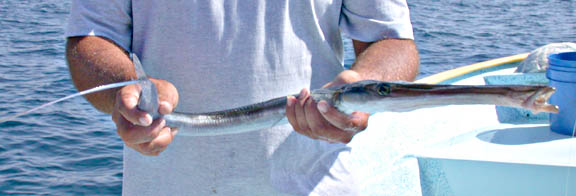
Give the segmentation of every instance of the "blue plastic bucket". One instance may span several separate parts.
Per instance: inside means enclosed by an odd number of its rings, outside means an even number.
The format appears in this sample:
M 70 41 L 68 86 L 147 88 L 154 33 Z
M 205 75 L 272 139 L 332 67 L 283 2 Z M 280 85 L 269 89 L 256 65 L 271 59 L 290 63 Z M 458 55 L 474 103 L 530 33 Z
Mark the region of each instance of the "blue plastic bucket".
M 548 69 L 546 73 L 546 77 L 550 80 L 553 80 L 557 82 L 574 83 L 576 83 L 576 69 L 573 71 L 563 71 L 552 69 Z
M 549 66 L 548 69 L 557 70 L 555 71 L 559 71 L 574 72 L 572 71 L 576 70 L 576 67 L 572 67 L 556 66 Z
M 559 114 L 550 114 L 550 127 L 552 131 L 563 134 L 570 135 L 574 135 L 574 126 L 576 119 L 576 52 L 567 52 L 563 53 L 553 54 L 549 56 L 549 66 L 546 75 L 549 80 L 549 85 L 556 88 L 556 91 L 549 100 L 550 104 L 558 105 L 560 109 Z

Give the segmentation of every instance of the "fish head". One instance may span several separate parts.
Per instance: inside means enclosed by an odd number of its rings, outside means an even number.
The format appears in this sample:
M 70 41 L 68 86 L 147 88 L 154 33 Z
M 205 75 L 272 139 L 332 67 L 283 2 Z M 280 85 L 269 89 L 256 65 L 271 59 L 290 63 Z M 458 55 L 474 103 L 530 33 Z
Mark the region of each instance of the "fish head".
M 349 102 L 358 104 L 361 103 L 376 101 L 380 101 L 386 98 L 396 98 L 418 96 L 431 93 L 436 89 L 445 88 L 445 85 L 432 85 L 403 82 L 389 82 L 370 80 L 365 80 L 339 87 L 336 91 L 339 95 L 340 99 Z
M 398 96 L 396 92 L 402 87 L 395 83 L 370 80 L 366 80 L 337 87 L 334 90 L 333 102 L 342 112 L 349 113 L 356 111 L 362 111 L 372 113 L 378 111 L 386 110 L 390 106 L 386 105 L 385 99 L 393 98 Z

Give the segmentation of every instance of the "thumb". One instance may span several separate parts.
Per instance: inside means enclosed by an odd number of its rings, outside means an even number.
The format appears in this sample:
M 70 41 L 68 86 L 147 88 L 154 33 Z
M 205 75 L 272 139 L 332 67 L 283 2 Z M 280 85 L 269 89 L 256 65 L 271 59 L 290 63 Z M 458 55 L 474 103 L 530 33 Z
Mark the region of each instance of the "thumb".
M 139 98 L 140 88 L 138 85 L 129 85 L 122 88 L 117 92 L 115 104 L 115 109 L 125 118 L 133 124 L 137 124 L 143 126 L 149 126 L 152 122 L 152 118 L 147 112 L 141 111 L 137 108 L 137 103 Z
M 153 79 L 152 77 L 150 80 L 156 85 L 157 89 L 159 102 L 159 106 L 158 111 L 162 114 L 166 114 L 171 113 L 178 104 L 179 98 L 178 90 L 176 88 L 173 84 L 165 80 Z
M 344 70 L 346 71 L 342 71 L 335 79 L 328 83 L 323 86 L 322 88 L 326 88 L 334 86 L 336 86 L 344 84 L 356 82 L 362 80 L 362 78 L 358 72 L 351 70 Z

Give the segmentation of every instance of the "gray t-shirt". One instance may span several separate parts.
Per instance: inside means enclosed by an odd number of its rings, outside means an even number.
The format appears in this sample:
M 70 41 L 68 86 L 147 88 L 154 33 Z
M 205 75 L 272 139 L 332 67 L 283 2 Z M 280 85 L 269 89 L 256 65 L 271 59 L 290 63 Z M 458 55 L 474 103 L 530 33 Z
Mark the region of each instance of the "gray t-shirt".
M 66 36 L 102 36 L 114 41 L 126 50 L 138 54 L 148 74 L 153 77 L 170 81 L 179 89 L 180 101 L 177 111 L 203 112 L 227 109 L 296 93 L 303 88 L 317 88 L 330 81 L 342 70 L 343 52 L 341 32 L 358 41 L 374 41 L 386 38 L 413 38 L 407 5 L 404 0 L 326 0 L 304 1 L 234 0 L 188 0 L 157 1 L 143 0 L 134 1 L 122 0 L 74 0 Z M 352 167 L 355 158 L 349 153 L 360 146 L 327 143 L 310 139 L 293 131 L 290 126 L 279 126 L 270 129 L 240 134 L 204 137 L 188 137 L 183 129 L 164 153 L 157 157 L 143 156 L 128 148 L 124 149 L 124 171 L 123 194 L 128 195 L 280 195 L 284 194 L 305 195 L 346 195 L 357 194 L 362 180 L 355 177 L 355 172 L 362 172 L 362 167 Z

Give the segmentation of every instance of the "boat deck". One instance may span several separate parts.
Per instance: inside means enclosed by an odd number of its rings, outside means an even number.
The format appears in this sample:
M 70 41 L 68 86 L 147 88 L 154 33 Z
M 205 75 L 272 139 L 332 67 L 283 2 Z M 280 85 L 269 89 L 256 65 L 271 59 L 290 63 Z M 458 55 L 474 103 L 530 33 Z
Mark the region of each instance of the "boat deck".
M 495 106 L 489 105 L 467 105 L 465 106 L 448 106 L 424 109 L 403 113 L 377 113 L 370 119 L 369 128 L 355 137 L 352 142 L 370 142 L 375 149 L 360 152 L 379 160 L 380 165 L 366 165 L 373 171 L 385 171 L 389 173 L 378 173 L 373 182 L 389 189 L 382 192 L 374 192 L 366 191 L 366 195 L 540 195 L 576 195 L 576 157 L 576 138 L 551 132 L 546 121 L 533 124 L 507 124 L 498 121 Z M 453 84 L 484 84 L 483 76 L 513 73 L 514 68 L 502 67 L 503 69 L 494 69 L 477 73 L 472 77 L 464 77 L 452 80 Z

